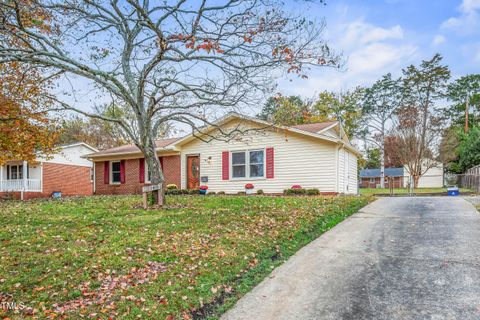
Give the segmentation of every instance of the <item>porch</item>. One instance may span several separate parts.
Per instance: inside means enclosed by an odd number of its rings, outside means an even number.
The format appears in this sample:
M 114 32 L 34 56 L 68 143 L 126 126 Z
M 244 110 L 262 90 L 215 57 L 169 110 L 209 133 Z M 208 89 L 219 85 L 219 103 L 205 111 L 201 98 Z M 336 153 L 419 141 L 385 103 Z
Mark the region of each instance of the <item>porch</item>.
M 0 192 L 42 192 L 42 170 L 41 165 L 34 167 L 29 166 L 27 162 L 23 161 L 11 161 L 0 167 Z

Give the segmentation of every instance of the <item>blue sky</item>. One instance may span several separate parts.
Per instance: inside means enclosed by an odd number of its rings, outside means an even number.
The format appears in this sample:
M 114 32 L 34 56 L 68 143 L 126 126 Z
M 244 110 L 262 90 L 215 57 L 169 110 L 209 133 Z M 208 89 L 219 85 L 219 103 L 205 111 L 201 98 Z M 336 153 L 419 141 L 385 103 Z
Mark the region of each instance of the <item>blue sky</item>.
M 309 98 L 324 90 L 342 91 L 359 85 L 368 86 L 387 71 L 400 76 L 401 69 L 410 64 L 417 64 L 423 59 L 430 59 L 437 51 L 444 56 L 444 61 L 451 69 L 453 78 L 472 73 L 480 73 L 480 0 L 343 0 L 327 0 L 327 6 L 316 3 L 309 4 L 301 7 L 302 12 L 308 12 L 311 18 L 326 18 L 327 25 L 325 36 L 333 48 L 343 53 L 346 59 L 345 71 L 322 69 L 311 70 L 308 80 L 295 79 L 292 83 L 285 79 L 279 79 L 279 91 L 285 94 L 298 94 Z M 298 8 L 298 2 L 292 0 L 292 5 Z

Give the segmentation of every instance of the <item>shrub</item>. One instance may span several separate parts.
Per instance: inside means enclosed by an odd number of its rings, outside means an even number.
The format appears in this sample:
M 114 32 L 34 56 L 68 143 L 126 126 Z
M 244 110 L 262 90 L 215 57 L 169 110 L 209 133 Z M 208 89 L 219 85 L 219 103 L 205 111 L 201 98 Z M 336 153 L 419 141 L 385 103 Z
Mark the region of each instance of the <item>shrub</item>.
M 220 191 L 216 194 L 219 195 L 224 195 L 227 194 L 223 191 Z
M 236 194 L 239 195 L 246 195 L 246 192 L 244 191 L 240 191 Z
M 304 189 L 285 189 L 284 192 L 285 195 L 302 195 L 306 194 L 306 190 Z
M 313 189 L 307 189 L 306 192 L 308 195 L 318 195 L 320 194 L 320 190 L 316 188 L 311 188 Z
M 217 192 L 211 191 L 206 194 L 208 195 L 216 195 L 216 193 Z
M 165 192 L 166 195 L 185 195 L 190 193 L 190 191 L 186 189 L 167 189 Z
M 257 195 L 263 195 L 264 193 L 265 192 L 261 189 L 257 190 L 256 194 L 257 192 Z
M 199 194 L 199 189 L 190 189 L 188 190 L 189 194 L 193 195 L 198 194 Z
M 254 185 L 252 183 L 248 183 L 245 185 L 245 189 L 254 189 Z
M 171 190 L 178 189 L 177 185 L 175 184 L 168 184 L 166 187 L 167 190 Z

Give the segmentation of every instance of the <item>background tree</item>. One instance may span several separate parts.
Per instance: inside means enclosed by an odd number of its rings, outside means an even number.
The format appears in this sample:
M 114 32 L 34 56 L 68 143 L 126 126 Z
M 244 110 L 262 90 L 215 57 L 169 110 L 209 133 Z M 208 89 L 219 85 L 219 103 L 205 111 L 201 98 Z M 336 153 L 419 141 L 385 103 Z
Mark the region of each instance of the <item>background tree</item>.
M 468 120 L 469 127 L 478 126 L 480 125 L 480 74 L 472 74 L 461 77 L 448 85 L 447 97 L 449 101 L 453 103 L 450 107 L 445 108 L 444 113 L 447 118 L 451 120 L 451 124 L 455 126 L 456 125 L 464 127 L 465 123 L 465 117 L 467 101 L 468 98 L 469 110 L 469 122 Z
M 461 139 L 458 148 L 458 160 L 454 164 L 454 169 L 459 173 L 463 173 L 467 170 L 477 165 L 480 165 L 480 127 L 474 127 L 467 133 L 461 133 Z
M 387 168 L 398 167 L 403 167 L 403 163 L 401 158 L 399 156 L 398 148 L 400 147 L 399 144 L 399 138 L 392 134 L 390 134 L 385 137 L 384 147 L 385 163 L 385 167 Z
M 45 84 L 41 82 L 38 71 L 34 69 L 30 69 L 17 63 L 10 63 L 8 64 L 0 65 L 0 75 L 2 79 L 0 86 L 0 164 L 4 163 L 8 160 L 24 160 L 31 163 L 35 162 L 38 157 L 45 157 L 56 151 L 55 147 L 58 135 L 57 128 L 53 121 L 49 118 L 45 107 L 49 105 L 49 101 L 44 97 Z
M 381 152 L 379 148 L 371 148 L 367 150 L 365 162 L 363 168 L 366 169 L 376 169 L 380 167 L 380 154 Z
M 264 105 L 261 112 L 256 117 L 262 120 L 274 122 L 278 124 L 289 125 L 301 124 L 308 120 L 309 114 L 308 104 L 302 100 L 302 98 L 298 96 L 275 96 L 269 98 Z
M 364 93 L 363 88 L 356 88 L 356 89 L 339 94 L 338 95 L 327 91 L 322 92 L 312 106 L 311 113 L 311 122 L 328 121 L 339 121 L 348 136 L 351 138 L 358 136 L 362 117 L 361 106 L 361 100 Z
M 392 75 L 388 73 L 370 87 L 365 90 L 365 94 L 362 103 L 362 111 L 363 117 L 362 126 L 364 138 L 367 142 L 376 146 L 379 150 L 380 160 L 379 166 L 381 175 L 380 184 L 381 182 L 381 188 L 385 188 L 385 139 L 390 128 L 392 117 L 402 103 L 401 86 L 400 79 L 392 79 Z
M 55 147 L 57 134 L 55 122 L 49 116 L 47 111 L 52 102 L 46 96 L 51 83 L 51 78 L 42 78 L 42 69 L 33 67 L 27 64 L 16 61 L 6 61 L 0 65 L 0 164 L 12 159 L 33 162 L 39 157 L 45 157 L 56 151 Z M 17 3 L 20 8 L 17 19 L 26 28 L 50 36 L 56 32 L 52 28 L 51 18 L 46 11 L 35 7 L 31 1 L 22 0 Z M 21 50 L 28 50 L 28 45 L 19 39 L 12 39 L 11 43 Z M 5 18 L 4 5 L 9 1 L 0 3 L 0 15 Z M 0 23 L 0 32 L 5 31 L 5 26 L 2 19 Z
M 460 169 L 458 166 L 458 148 L 460 144 L 462 136 L 463 131 L 463 127 L 455 126 L 450 126 L 443 131 L 441 141 L 439 147 L 439 159 L 442 163 L 447 171 L 454 173 L 461 173 Z
M 162 2 L 142 0 L 112 1 L 90 1 L 56 0 L 32 2 L 35 9 L 44 11 L 56 21 L 55 34 L 47 35 L 24 23 L 25 9 L 18 0 L 0 3 L 3 27 L 0 31 L 0 64 L 16 61 L 48 69 L 52 73 L 67 77 L 73 83 L 78 79 L 89 82 L 99 96 L 109 97 L 109 104 L 121 105 L 129 109 L 133 118 L 113 118 L 80 109 L 62 95 L 51 96 L 58 106 L 95 118 L 111 122 L 120 127 L 143 153 L 152 172 L 152 184 L 158 184 L 164 181 L 154 142 L 160 127 L 167 122 L 183 123 L 191 127 L 193 134 L 203 134 L 201 126 L 212 123 L 207 119 L 213 115 L 217 116 L 236 108 L 240 110 L 250 105 L 258 104 L 259 93 L 272 90 L 272 69 L 278 69 L 304 77 L 304 66 L 338 66 L 338 58 L 321 38 L 324 25 L 288 14 L 280 2 L 255 0 L 241 1 L 174 1 Z
M 395 127 L 395 133 L 398 143 L 397 155 L 413 178 L 415 187 L 417 187 L 419 179 L 426 171 L 436 165 L 435 154 L 435 148 L 438 144 L 443 127 L 443 119 L 434 107 L 437 100 L 444 97 L 448 81 L 450 77 L 450 72 L 447 66 L 440 65 L 442 58 L 438 53 L 430 60 L 422 61 L 419 67 L 412 65 L 403 70 L 403 99 L 404 105 L 396 112 Z

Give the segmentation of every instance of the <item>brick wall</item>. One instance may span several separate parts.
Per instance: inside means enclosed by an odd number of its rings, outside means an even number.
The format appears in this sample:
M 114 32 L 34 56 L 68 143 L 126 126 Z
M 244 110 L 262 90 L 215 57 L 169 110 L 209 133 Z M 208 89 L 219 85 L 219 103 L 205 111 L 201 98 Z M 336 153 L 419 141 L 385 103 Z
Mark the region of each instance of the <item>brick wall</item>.
M 380 184 L 380 178 L 378 177 L 377 179 L 376 177 L 374 182 L 370 182 L 370 178 L 361 178 L 360 186 L 363 188 L 376 188 L 376 186 Z M 394 188 L 403 188 L 403 177 L 394 177 Z M 389 189 L 389 180 L 385 178 L 385 187 Z
M 87 167 L 72 165 L 49 163 L 42 163 L 42 170 L 43 174 L 42 179 L 42 184 L 43 188 L 42 192 L 26 192 L 24 195 L 24 199 L 42 198 L 49 198 L 55 190 L 62 192 L 62 196 L 88 196 L 93 194 L 93 183 L 91 180 L 91 168 Z M 14 192 L 12 193 L 0 193 L 0 197 L 11 196 L 18 199 L 20 198 L 20 192 Z
M 95 165 L 96 194 L 104 195 L 107 194 L 140 194 L 143 186 L 149 183 L 139 183 L 139 159 L 129 159 L 125 161 L 125 184 L 117 184 L 113 185 L 104 183 L 104 161 L 96 162 Z M 166 184 L 170 184 L 173 183 L 180 187 L 181 178 L 180 177 L 180 155 L 176 155 L 172 156 L 163 156 L 163 171 Z

